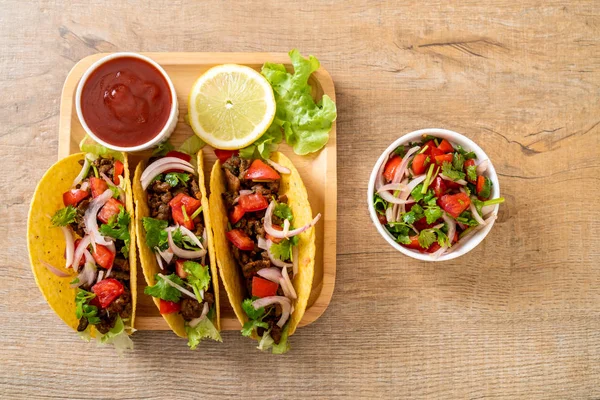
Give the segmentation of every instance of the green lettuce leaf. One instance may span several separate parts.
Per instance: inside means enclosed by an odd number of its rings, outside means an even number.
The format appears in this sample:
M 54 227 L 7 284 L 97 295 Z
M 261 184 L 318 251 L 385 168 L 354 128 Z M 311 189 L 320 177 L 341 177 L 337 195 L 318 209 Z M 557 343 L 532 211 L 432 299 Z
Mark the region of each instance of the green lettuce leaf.
M 120 316 L 118 316 L 115 323 L 114 327 L 105 334 L 99 336 L 99 343 L 104 344 L 112 344 L 119 355 L 122 356 L 125 350 L 133 350 L 133 343 L 131 339 L 125 330 L 125 326 L 123 321 Z
M 270 158 L 271 153 L 277 149 L 279 143 L 281 143 L 283 139 L 283 135 L 281 127 L 282 122 L 274 121 L 267 131 L 258 139 L 252 144 L 239 150 L 240 157 L 247 159 L 253 159 L 257 158 L 268 159 Z
M 202 139 L 195 135 L 192 135 L 182 143 L 183 144 L 179 147 L 179 151 L 190 155 L 194 155 L 198 153 L 206 144 Z
M 288 52 L 294 68 L 294 74 L 289 74 L 283 64 L 264 63 L 261 72 L 270 83 L 273 89 L 277 107 L 276 116 L 273 124 L 283 129 L 286 141 L 293 149 L 296 154 L 303 155 L 318 151 L 326 145 L 333 122 L 337 116 L 336 106 L 329 96 L 323 95 L 322 100 L 317 104 L 312 97 L 311 88 L 308 82 L 310 75 L 319 68 L 320 64 L 318 60 L 312 56 L 305 60 L 297 49 Z
M 170 151 L 174 149 L 173 145 L 167 141 L 161 143 L 159 143 L 157 147 L 153 150 L 152 155 L 153 156 L 163 156 L 167 154 Z
M 101 145 L 94 141 L 87 135 L 85 135 L 81 142 L 79 146 L 82 152 L 95 154 L 104 158 L 109 157 L 109 156 L 121 161 L 124 161 L 123 153 L 109 149 Z
M 208 338 L 222 343 L 222 339 L 219 332 L 216 328 L 212 321 L 215 311 L 213 306 L 206 318 L 199 322 L 195 327 L 191 327 L 186 323 L 185 327 L 186 333 L 188 337 L 188 345 L 190 349 L 195 350 L 202 339 Z

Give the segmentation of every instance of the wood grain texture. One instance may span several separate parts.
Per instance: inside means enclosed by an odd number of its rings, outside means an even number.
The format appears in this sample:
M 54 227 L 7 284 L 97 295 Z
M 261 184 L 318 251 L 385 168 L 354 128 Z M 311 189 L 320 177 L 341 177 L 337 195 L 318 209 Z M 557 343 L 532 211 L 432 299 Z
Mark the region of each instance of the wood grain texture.
M 203 1 L 11 1 L 0 3 L 0 77 L 4 91 L 0 101 L 0 147 L 3 165 L 0 222 L 0 398 L 375 398 L 600 399 L 600 185 L 600 14 L 597 1 L 462 1 L 458 2 L 382 1 Z M 279 358 L 258 352 L 250 341 L 233 332 L 224 332 L 224 344 L 208 343 L 195 353 L 169 332 L 138 332 L 135 352 L 121 360 L 110 350 L 79 342 L 46 305 L 29 271 L 25 235 L 28 204 L 38 179 L 57 157 L 59 101 L 62 85 L 70 69 L 84 56 L 109 51 L 285 52 L 294 47 L 317 56 L 335 80 L 338 109 L 338 234 L 336 289 L 329 307 L 318 321 L 296 332 L 290 353 Z M 463 133 L 480 144 L 493 160 L 507 201 L 492 231 L 479 247 L 464 257 L 440 265 L 410 260 L 391 249 L 371 225 L 365 202 L 368 176 L 379 154 L 399 135 L 424 127 L 443 127 Z

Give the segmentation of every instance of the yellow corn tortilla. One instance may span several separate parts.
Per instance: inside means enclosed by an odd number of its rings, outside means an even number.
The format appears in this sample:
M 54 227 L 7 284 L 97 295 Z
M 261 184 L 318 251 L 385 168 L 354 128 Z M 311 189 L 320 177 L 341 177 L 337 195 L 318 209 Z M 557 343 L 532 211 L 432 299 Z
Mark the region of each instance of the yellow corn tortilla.
M 70 189 L 75 178 L 80 173 L 82 166 L 78 163 L 85 158 L 85 153 L 75 153 L 55 163 L 44 175 L 38 184 L 30 206 L 27 231 L 29 257 L 35 280 L 43 295 L 50 306 L 63 321 L 75 331 L 79 322 L 75 315 L 75 299 L 77 288 L 70 288 L 70 282 L 78 275 L 70 268 L 65 268 L 65 240 L 61 229 L 52 225 L 50 218 L 58 210 L 64 207 L 62 194 Z M 131 244 L 129 253 L 130 273 L 130 288 L 132 299 L 132 311 L 131 318 L 125 324 L 130 335 L 133 331 L 136 308 L 136 291 L 137 253 L 136 253 L 133 203 L 127 155 L 124 153 L 124 175 L 126 198 L 125 206 L 132 218 L 130 225 Z M 64 278 L 58 277 L 44 266 L 43 262 L 48 263 L 60 270 L 72 276 Z M 90 333 L 95 338 L 95 329 L 92 325 Z
M 162 272 L 158 264 L 153 250 L 148 247 L 146 243 L 146 234 L 143 225 L 143 218 L 151 216 L 147 201 L 147 196 L 141 184 L 141 176 L 146 166 L 146 161 L 141 161 L 135 170 L 133 186 L 134 199 L 137 213 L 136 212 L 135 225 L 143 274 L 148 286 L 156 284 L 155 274 Z M 203 209 L 202 213 L 207 234 L 208 246 L 208 252 L 210 260 L 210 266 L 213 289 L 215 298 L 216 314 L 216 329 L 220 331 L 219 285 L 215 252 L 208 201 L 203 168 L 203 154 L 200 150 L 197 157 L 198 165 L 198 181 L 201 193 L 201 202 Z M 171 313 L 162 315 L 165 320 L 174 333 L 181 337 L 188 337 L 185 328 L 185 321 L 179 313 Z M 160 298 L 151 297 L 158 308 L 160 307 Z
M 211 195 L 209 200 L 218 264 L 221 278 L 236 316 L 242 325 L 247 322 L 248 318 L 241 306 L 243 300 L 250 295 L 246 293 L 243 275 L 229 248 L 229 243 L 225 235 L 228 224 L 227 211 L 221 195 L 226 192 L 225 177 L 218 159 L 212 169 L 210 183 Z M 289 322 L 289 336 L 294 333 L 305 312 L 310 294 L 313 280 L 316 247 L 314 227 L 300 234 L 298 243 L 299 259 L 298 273 L 293 277 L 293 285 L 298 297 L 293 303 L 294 309 Z M 313 218 L 306 188 L 297 170 L 289 159 L 280 152 L 272 153 L 271 160 L 290 169 L 291 174 L 281 174 L 279 195 L 286 195 L 294 217 L 294 226 L 301 227 L 311 222 Z

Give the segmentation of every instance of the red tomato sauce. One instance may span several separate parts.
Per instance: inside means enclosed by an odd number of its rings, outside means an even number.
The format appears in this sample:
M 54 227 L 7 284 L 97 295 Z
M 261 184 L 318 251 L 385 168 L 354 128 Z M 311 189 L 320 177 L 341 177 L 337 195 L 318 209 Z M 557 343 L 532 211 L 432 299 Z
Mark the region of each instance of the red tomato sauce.
M 95 133 L 99 138 L 110 144 L 123 147 L 132 147 L 146 143 L 155 137 L 164 127 L 169 117 L 173 101 L 168 83 L 162 74 L 153 66 L 143 60 L 131 57 L 122 57 L 108 61 L 93 71 L 87 80 L 83 88 L 81 98 L 81 108 L 84 119 L 91 131 Z

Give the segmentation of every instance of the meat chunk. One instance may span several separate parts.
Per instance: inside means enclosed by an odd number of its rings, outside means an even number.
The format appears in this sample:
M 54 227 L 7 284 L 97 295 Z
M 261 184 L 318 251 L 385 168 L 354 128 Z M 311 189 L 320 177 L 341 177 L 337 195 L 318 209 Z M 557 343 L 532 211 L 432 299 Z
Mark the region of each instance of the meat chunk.
M 201 316 L 203 305 L 194 299 L 188 298 L 184 298 L 181 302 L 181 308 L 180 312 L 185 321 L 189 321 L 193 319 Z
M 85 226 L 84 217 L 85 213 L 88 208 L 90 203 L 90 198 L 81 201 L 76 208 L 75 222 L 70 224 L 71 227 L 79 236 L 84 237 L 85 235 Z
M 237 193 L 240 189 L 240 179 L 232 173 L 227 169 L 225 169 L 225 174 L 227 182 L 228 190 L 230 192 L 232 192 Z
M 123 318 L 129 318 L 131 314 L 132 309 L 131 294 L 127 289 L 126 291 L 113 301 L 107 308 L 108 312 L 112 314 L 117 314 Z
M 97 159 L 93 161 L 93 165 L 97 168 L 99 173 L 103 173 L 109 177 L 112 177 L 114 173 L 114 162 L 112 158 L 97 158 Z

